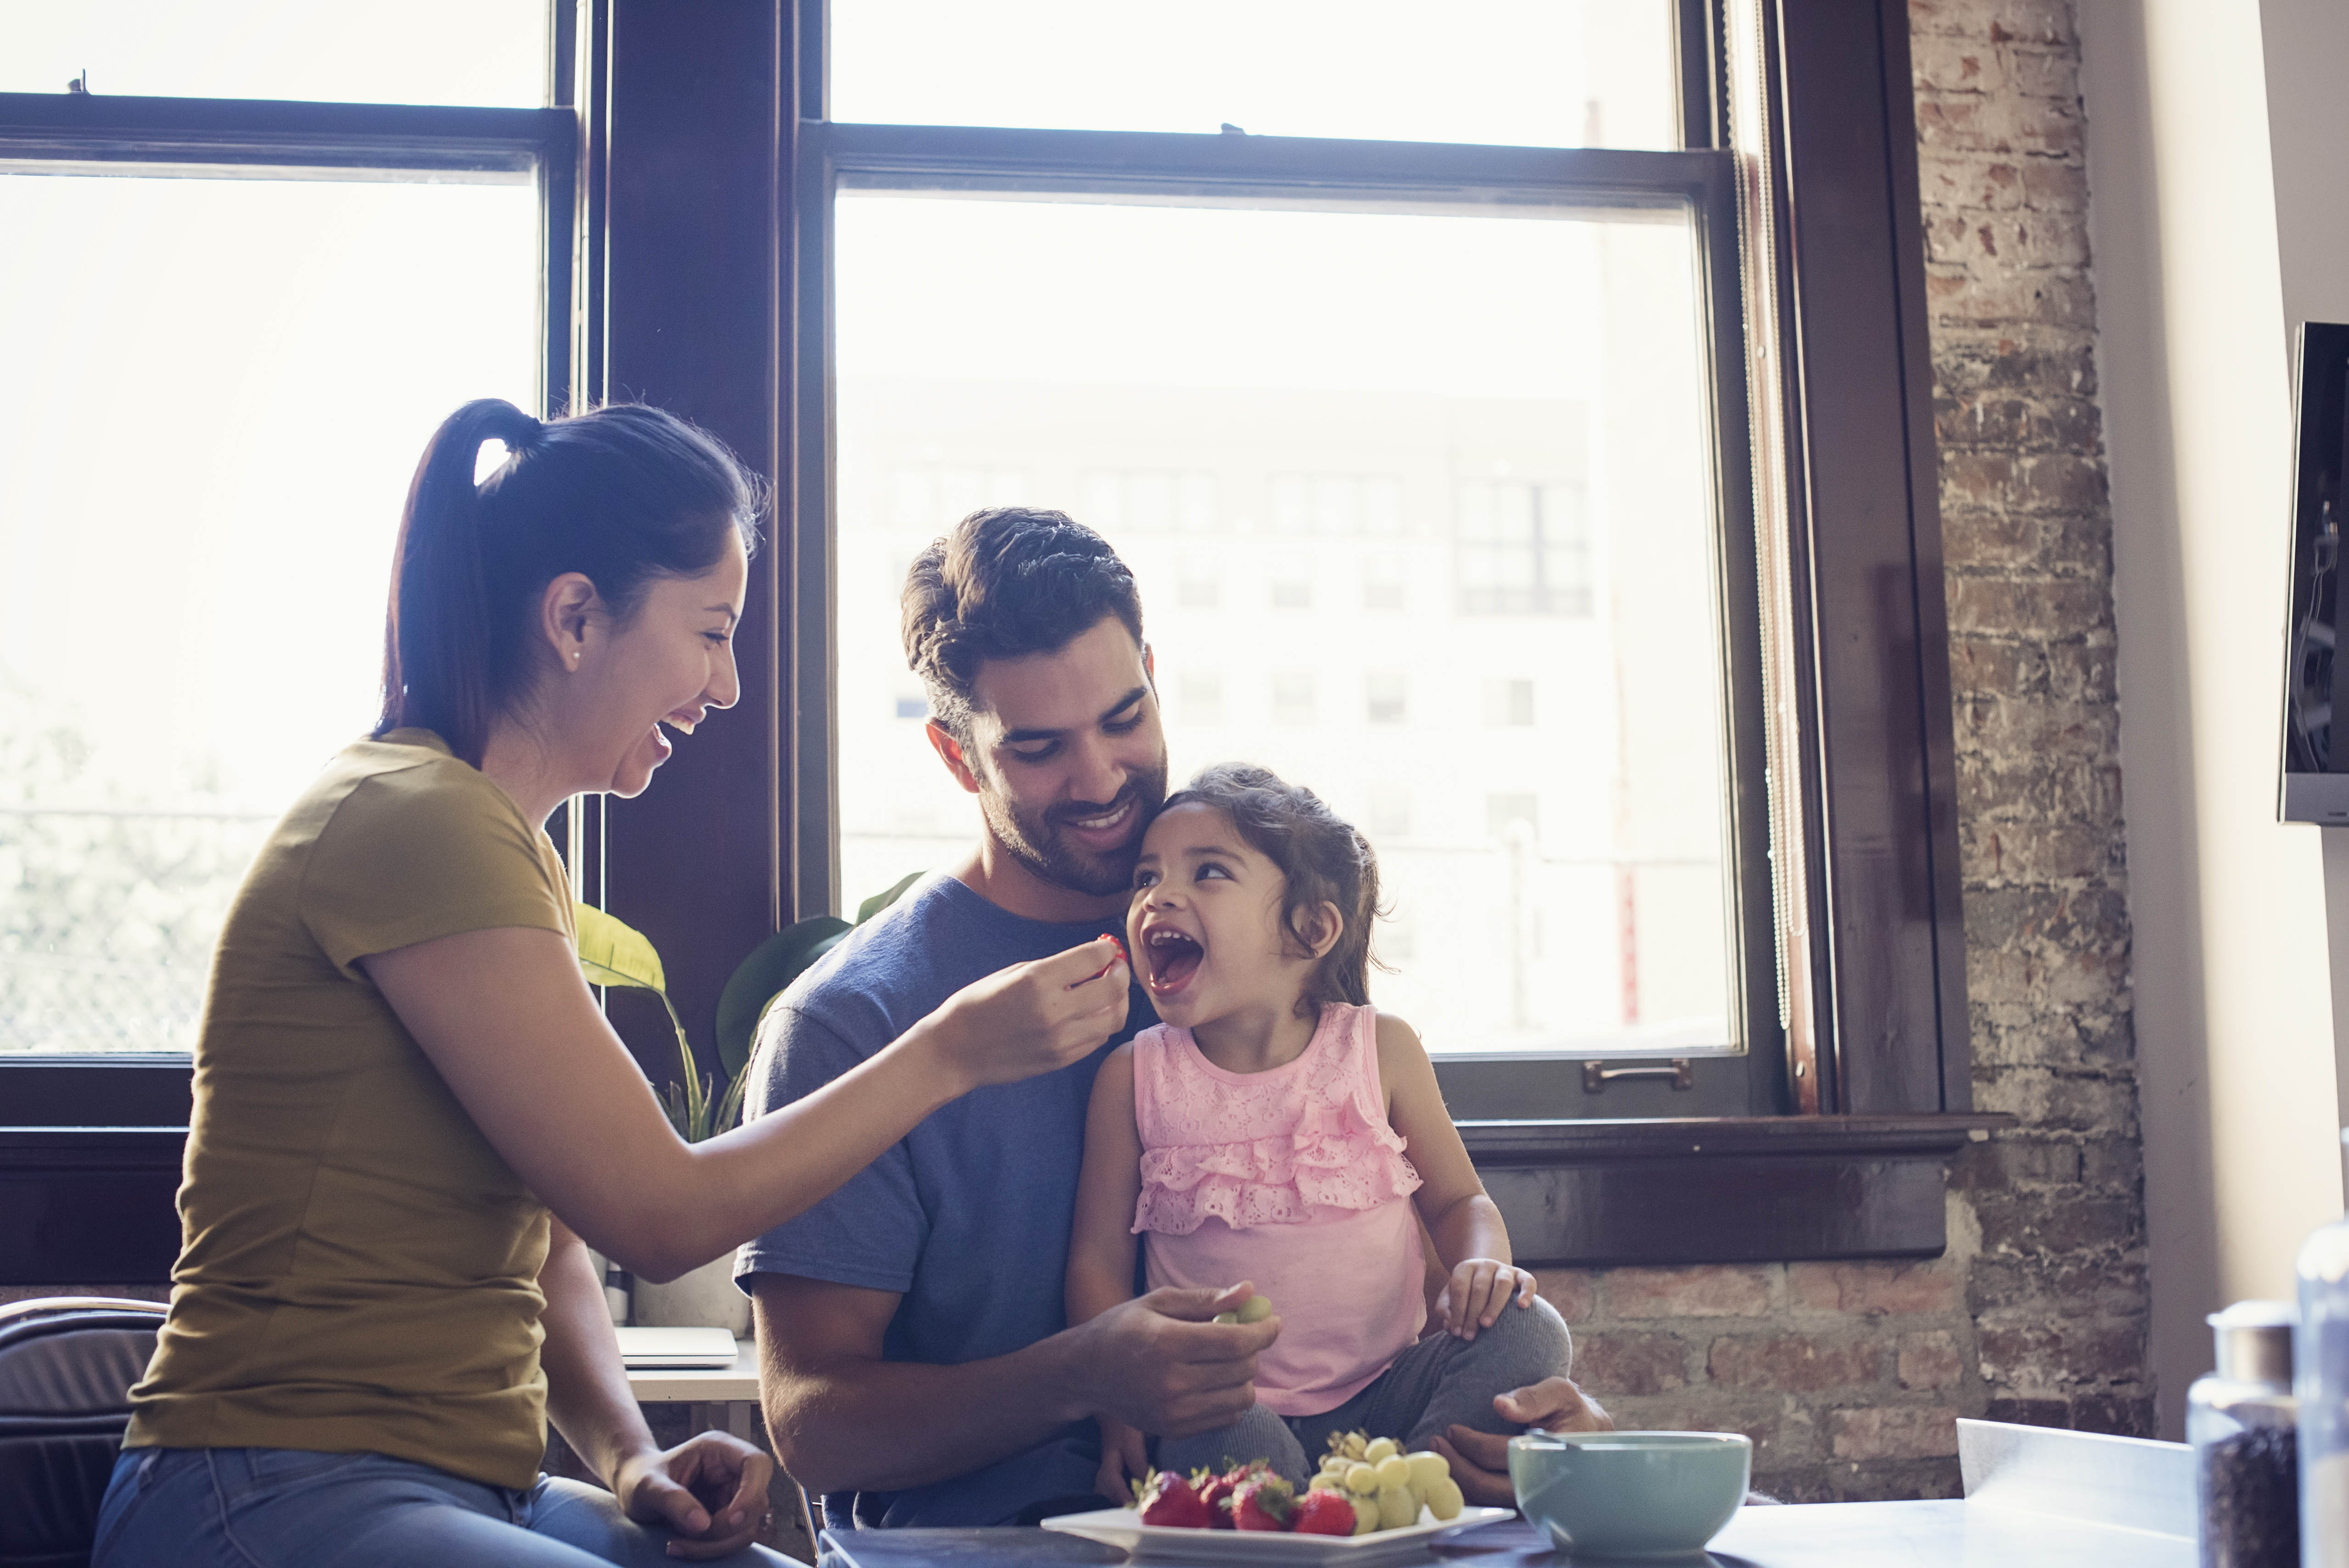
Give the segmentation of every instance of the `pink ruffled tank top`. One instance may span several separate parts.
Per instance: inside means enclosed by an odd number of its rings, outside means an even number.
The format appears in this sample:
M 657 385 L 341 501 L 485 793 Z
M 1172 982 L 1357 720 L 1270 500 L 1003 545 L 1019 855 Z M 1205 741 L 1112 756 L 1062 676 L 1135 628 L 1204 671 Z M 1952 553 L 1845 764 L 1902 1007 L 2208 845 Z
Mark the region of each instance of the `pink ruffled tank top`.
M 1273 1301 L 1283 1325 L 1279 1339 L 1257 1360 L 1257 1397 L 1281 1417 L 1316 1415 L 1337 1407 L 1365 1386 L 1418 1338 L 1425 1320 L 1420 1230 L 1410 1195 L 1423 1184 L 1386 1115 L 1378 1076 L 1374 1008 L 1327 1004 L 1308 1049 L 1295 1061 L 1260 1075 L 1232 1074 L 1206 1059 L 1188 1031 L 1162 1024 L 1134 1037 L 1133 1056 L 1143 1179 L 1133 1231 L 1143 1237 L 1149 1286 L 1221 1287 L 1247 1279 Z

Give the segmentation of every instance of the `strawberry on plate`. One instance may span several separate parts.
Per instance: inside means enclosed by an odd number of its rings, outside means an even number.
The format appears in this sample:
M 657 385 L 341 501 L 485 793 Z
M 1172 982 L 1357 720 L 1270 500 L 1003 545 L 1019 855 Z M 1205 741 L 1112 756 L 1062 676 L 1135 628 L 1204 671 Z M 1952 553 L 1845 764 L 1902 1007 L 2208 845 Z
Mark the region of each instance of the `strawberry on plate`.
M 1297 1501 L 1291 1515 L 1291 1528 L 1295 1532 L 1350 1537 L 1356 1532 L 1357 1514 L 1353 1504 L 1341 1490 L 1326 1489 L 1310 1491 Z
M 1133 1483 L 1142 1522 L 1148 1525 L 1189 1528 L 1211 1528 L 1214 1512 L 1191 1480 L 1170 1472 L 1154 1469 L 1144 1480 Z
M 1210 1511 L 1210 1528 L 1234 1529 L 1231 1507 L 1233 1494 L 1253 1473 L 1251 1468 L 1236 1466 L 1220 1474 L 1206 1480 L 1198 1488 L 1199 1494 Z
M 1294 1489 L 1288 1481 L 1276 1474 L 1262 1473 L 1242 1483 L 1233 1494 L 1232 1515 L 1236 1530 L 1287 1532 L 1290 1528 L 1290 1515 L 1295 1503 Z

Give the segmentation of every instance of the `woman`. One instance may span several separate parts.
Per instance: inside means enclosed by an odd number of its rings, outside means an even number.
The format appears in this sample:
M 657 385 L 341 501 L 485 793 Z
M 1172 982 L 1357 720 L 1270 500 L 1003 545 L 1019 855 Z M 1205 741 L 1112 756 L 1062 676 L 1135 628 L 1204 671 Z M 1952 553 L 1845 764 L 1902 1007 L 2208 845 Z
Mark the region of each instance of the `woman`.
M 464 406 L 435 433 L 412 486 L 395 557 L 381 723 L 332 762 L 264 845 L 222 929 L 200 1039 L 172 1303 L 100 1515 L 96 1568 L 648 1563 L 675 1557 L 780 1562 L 752 1545 L 772 1465 L 750 1445 L 713 1432 L 657 1450 L 628 1391 L 588 1245 L 647 1278 L 668 1279 L 801 1212 L 961 1092 L 1064 1066 L 1095 1051 L 1124 1018 L 1128 975 L 1106 940 L 978 981 L 823 1093 L 702 1145 L 681 1143 L 579 975 L 566 881 L 541 825 L 573 793 L 640 793 L 681 733 L 739 695 L 730 639 L 743 603 L 757 502 L 750 481 L 713 440 L 658 410 L 616 406 L 543 425 L 502 400 Z M 610 1494 L 537 1474 L 547 1418 L 609 1485 Z M 476 486 L 478 449 L 495 439 L 506 462 Z

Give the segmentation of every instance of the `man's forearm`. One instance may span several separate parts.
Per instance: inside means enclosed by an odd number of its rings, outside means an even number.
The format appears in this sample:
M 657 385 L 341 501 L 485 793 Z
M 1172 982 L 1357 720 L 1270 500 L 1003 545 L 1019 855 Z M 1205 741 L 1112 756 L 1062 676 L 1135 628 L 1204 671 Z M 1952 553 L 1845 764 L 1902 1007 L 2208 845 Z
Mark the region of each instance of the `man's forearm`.
M 764 1333 L 761 1334 L 763 1409 L 784 1466 L 811 1492 L 905 1490 L 957 1477 L 1035 1446 L 1071 1422 L 1092 1413 L 1081 1392 L 1073 1335 L 1065 1332 L 1004 1356 L 950 1366 L 842 1357 L 811 1368 L 785 1365 Z

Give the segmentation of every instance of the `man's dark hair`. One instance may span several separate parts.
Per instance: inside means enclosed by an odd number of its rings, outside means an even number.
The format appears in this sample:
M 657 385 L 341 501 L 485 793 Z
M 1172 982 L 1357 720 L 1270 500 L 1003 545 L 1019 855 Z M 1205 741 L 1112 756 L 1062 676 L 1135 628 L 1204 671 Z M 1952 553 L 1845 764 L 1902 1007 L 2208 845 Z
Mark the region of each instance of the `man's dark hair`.
M 1111 615 L 1117 618 L 1139 644 L 1143 640 L 1141 604 L 1132 574 L 1104 538 L 1059 511 L 998 506 L 972 513 L 921 553 L 911 566 L 901 598 L 902 636 L 910 669 L 924 681 L 934 718 L 960 742 L 971 739 L 971 684 L 983 660 L 1057 651 Z

